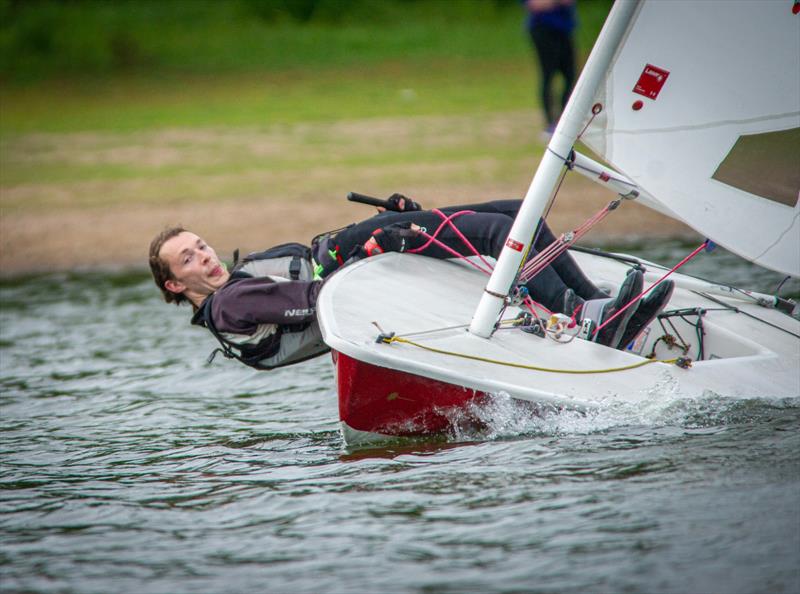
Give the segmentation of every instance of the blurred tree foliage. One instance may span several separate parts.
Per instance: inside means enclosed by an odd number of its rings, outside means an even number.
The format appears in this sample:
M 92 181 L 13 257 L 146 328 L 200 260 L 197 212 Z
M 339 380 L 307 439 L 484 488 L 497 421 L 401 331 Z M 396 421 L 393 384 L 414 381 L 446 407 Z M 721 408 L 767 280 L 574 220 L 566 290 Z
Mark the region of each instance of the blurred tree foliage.
M 518 0 L 0 0 L 0 78 L 6 82 L 78 75 L 105 75 L 130 72 L 151 74 L 164 71 L 201 72 L 339 64 L 347 66 L 363 54 L 365 60 L 398 59 L 407 55 L 453 55 L 469 58 L 481 55 L 513 57 L 529 50 L 521 35 L 522 10 Z M 587 24 L 593 40 L 613 0 L 583 0 L 581 22 Z M 481 44 L 475 44 L 477 30 L 481 32 Z
M 336 0 L 244 0 L 245 6 L 255 14 L 268 21 L 280 20 L 288 17 L 300 23 L 304 23 L 312 21 L 333 23 L 351 19 L 357 19 L 374 20 L 377 13 L 379 19 L 404 5 L 417 4 L 424 2 L 431 4 L 451 2 L 453 0 L 393 0 Z M 467 0 L 472 3 L 483 2 L 497 9 L 518 4 L 518 0 Z M 387 3 L 397 5 L 384 12 Z M 440 9 L 448 10 L 441 5 Z M 457 7 L 462 11 L 464 6 Z

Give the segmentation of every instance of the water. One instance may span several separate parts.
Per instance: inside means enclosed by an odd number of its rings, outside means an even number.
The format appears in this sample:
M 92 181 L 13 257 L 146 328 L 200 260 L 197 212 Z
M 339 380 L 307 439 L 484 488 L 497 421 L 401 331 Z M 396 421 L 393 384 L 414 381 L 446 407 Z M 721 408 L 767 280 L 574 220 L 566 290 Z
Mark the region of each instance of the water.
M 339 434 L 332 370 L 328 357 L 272 373 L 258 373 L 221 358 L 205 367 L 214 339 L 187 323 L 188 312 L 161 304 L 149 280 L 141 273 L 51 275 L 0 283 L 0 590 L 54 592 L 734 592 L 800 592 L 800 398 L 776 403 L 759 399 L 656 402 L 639 409 L 611 408 L 586 416 L 530 417 L 502 398 L 484 413 L 490 421 L 488 433 L 354 450 L 346 449 Z M 723 272 L 727 281 L 770 292 L 780 280 L 722 253 L 700 259 L 695 274 Z M 648 249 L 647 257 L 674 263 L 691 248 L 667 242 Z

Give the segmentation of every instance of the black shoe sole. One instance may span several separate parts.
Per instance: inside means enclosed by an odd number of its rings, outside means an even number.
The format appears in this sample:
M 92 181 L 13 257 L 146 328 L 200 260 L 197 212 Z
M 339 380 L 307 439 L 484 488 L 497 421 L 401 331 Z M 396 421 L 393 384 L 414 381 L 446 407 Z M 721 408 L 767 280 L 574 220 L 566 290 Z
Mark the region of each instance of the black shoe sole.
M 635 314 L 631 319 L 626 330 L 619 344 L 619 348 L 624 350 L 656 317 L 662 311 L 669 301 L 672 295 L 674 288 L 674 282 L 670 280 L 662 282 L 652 290 L 650 294 L 643 298 Z
M 614 321 L 611 325 L 603 329 L 597 336 L 597 342 L 613 348 L 617 348 L 625 332 L 628 323 L 631 318 L 636 312 L 638 304 L 632 304 L 618 317 Z M 638 270 L 634 270 L 628 273 L 628 276 L 622 285 L 613 305 L 612 309 L 604 319 L 608 319 L 628 303 L 642 291 L 643 285 L 643 274 Z

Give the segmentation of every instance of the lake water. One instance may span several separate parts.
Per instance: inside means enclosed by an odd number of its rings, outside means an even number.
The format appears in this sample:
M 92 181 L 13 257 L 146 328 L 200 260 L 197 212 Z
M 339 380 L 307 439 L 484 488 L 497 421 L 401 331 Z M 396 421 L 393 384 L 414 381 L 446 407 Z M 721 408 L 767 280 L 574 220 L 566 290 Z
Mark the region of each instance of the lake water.
M 328 357 L 271 373 L 258 373 L 219 357 L 209 366 L 204 363 L 214 344 L 210 334 L 188 325 L 188 311 L 163 304 L 144 273 L 74 273 L 2 281 L 0 291 L 0 591 L 79 592 L 728 592 L 800 592 L 800 397 L 784 401 L 705 399 L 540 419 L 518 414 L 511 402 L 497 402 L 488 434 L 389 445 L 371 449 L 348 450 L 339 433 L 332 366 Z M 689 271 L 771 293 L 781 277 L 756 270 L 722 251 L 700 257 Z M 676 262 L 693 247 L 668 242 L 649 247 L 646 256 L 665 263 Z M 797 282 L 787 292 L 800 295 Z

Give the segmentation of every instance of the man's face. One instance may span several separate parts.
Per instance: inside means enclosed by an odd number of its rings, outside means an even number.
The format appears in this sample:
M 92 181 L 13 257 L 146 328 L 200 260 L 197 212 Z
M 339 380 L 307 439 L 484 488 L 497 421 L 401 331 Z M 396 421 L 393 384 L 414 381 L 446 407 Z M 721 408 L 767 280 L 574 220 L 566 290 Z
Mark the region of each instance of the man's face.
M 209 246 L 198 236 L 190 232 L 183 232 L 166 241 L 162 246 L 159 255 L 168 265 L 175 280 L 169 280 L 165 283 L 165 287 L 174 293 L 184 293 L 188 299 L 198 305 L 207 296 L 211 294 L 227 282 L 229 275 L 225 268 L 220 262 L 214 250 Z

